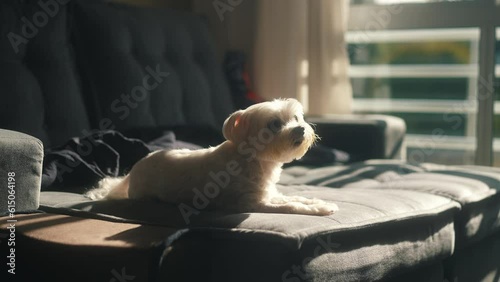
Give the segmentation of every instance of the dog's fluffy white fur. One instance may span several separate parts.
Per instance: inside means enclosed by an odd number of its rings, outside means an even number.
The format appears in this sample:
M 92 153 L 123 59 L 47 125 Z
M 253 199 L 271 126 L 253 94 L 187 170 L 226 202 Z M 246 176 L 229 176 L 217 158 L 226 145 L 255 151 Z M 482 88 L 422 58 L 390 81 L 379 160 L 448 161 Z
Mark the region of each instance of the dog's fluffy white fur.
M 229 116 L 223 126 L 223 135 L 228 140 L 215 147 L 196 150 L 164 150 L 153 152 L 135 164 L 127 176 L 120 178 L 107 178 L 101 181 L 97 188 L 88 192 L 87 196 L 92 199 L 154 199 L 173 204 L 194 206 L 198 208 L 215 209 L 240 212 L 255 212 L 288 213 L 314 215 L 329 215 L 339 209 L 335 204 L 316 199 L 310 199 L 298 196 L 286 196 L 277 191 L 275 184 L 279 181 L 282 165 L 303 156 L 316 139 L 316 135 L 310 125 L 304 121 L 302 105 L 296 99 L 280 99 L 269 102 L 260 103 L 238 111 Z

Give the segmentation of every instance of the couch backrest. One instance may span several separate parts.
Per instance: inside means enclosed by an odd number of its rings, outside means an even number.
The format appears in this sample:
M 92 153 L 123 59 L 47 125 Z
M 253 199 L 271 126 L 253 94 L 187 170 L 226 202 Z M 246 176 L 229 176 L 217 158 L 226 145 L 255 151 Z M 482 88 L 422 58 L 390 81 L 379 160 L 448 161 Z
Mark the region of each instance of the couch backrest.
M 78 72 L 74 63 L 74 58 L 70 41 L 70 30 L 67 24 L 69 15 L 66 6 L 54 1 L 57 5 L 57 12 L 50 15 L 35 1 L 1 0 L 0 5 L 0 127 L 23 132 L 37 137 L 43 141 L 46 147 L 63 141 L 73 136 L 80 135 L 82 131 L 91 128 L 83 101 Z M 55 8 L 48 11 L 56 11 Z
M 157 10 L 96 2 L 78 1 L 75 10 L 75 49 L 80 65 L 84 67 L 86 85 L 91 87 L 90 91 L 98 103 L 96 116 L 98 120 L 108 119 L 120 130 L 150 127 L 165 127 L 179 125 L 207 125 L 219 129 L 225 118 L 234 110 L 228 87 L 222 72 L 222 65 L 217 61 L 214 45 L 205 22 L 199 17 L 185 12 L 173 10 Z
M 219 130 L 224 120 L 233 109 L 231 97 L 206 24 L 200 17 L 179 11 L 142 8 L 85 0 L 59 4 L 65 1 L 40 1 L 53 5 L 41 6 L 38 1 L 20 1 L 9 0 L 0 2 L 0 36 L 0 127 L 25 132 L 41 139 L 47 147 L 58 145 L 71 137 L 82 135 L 91 130 L 112 128 L 123 131 L 130 129 L 164 127 L 188 125 L 205 125 Z M 16 45 L 9 41 L 13 32 L 27 39 Z M 28 21 L 35 27 L 37 33 L 23 35 Z M 47 17 L 46 23 L 40 21 Z

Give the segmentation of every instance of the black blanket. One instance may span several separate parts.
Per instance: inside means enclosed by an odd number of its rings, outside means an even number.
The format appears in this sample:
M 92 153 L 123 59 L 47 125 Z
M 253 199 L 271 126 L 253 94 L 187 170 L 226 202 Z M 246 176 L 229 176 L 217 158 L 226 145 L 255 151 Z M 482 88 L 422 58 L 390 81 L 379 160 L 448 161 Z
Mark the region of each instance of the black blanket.
M 127 138 L 120 133 L 115 131 L 99 131 L 84 137 L 74 137 L 61 147 L 50 149 L 45 152 L 42 181 L 42 191 L 54 190 L 59 191 L 68 191 L 81 193 L 94 185 L 101 179 L 107 176 L 120 176 L 126 174 L 136 162 L 151 152 L 162 149 L 175 149 L 182 148 L 197 149 L 201 147 L 190 143 L 176 140 L 174 133 L 170 131 L 165 132 L 159 137 L 147 143 L 139 139 Z

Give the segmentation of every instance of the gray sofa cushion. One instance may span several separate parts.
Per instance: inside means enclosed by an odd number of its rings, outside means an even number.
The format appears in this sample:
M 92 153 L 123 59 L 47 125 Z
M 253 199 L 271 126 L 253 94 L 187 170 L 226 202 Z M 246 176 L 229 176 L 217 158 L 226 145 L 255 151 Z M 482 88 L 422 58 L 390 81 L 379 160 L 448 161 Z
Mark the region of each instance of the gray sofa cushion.
M 275 243 L 286 248 L 295 255 L 296 263 L 301 263 L 307 256 L 319 259 L 310 265 L 318 273 L 322 272 L 334 275 L 341 281 L 352 281 L 390 276 L 435 262 L 451 255 L 454 249 L 454 217 L 459 207 L 457 203 L 447 198 L 415 191 L 360 189 L 333 189 L 300 185 L 302 186 L 280 186 L 280 190 L 286 194 L 320 198 L 337 203 L 340 209 L 338 213 L 324 217 L 287 214 L 246 213 L 230 214 L 204 211 L 190 217 L 190 224 L 186 224 L 177 206 L 161 203 L 126 200 L 118 201 L 91 201 L 77 194 L 54 192 L 45 192 L 41 193 L 42 209 L 48 212 L 64 213 L 84 217 L 102 218 L 110 220 L 205 230 L 222 234 L 224 238 Z M 324 260 L 320 258 L 329 254 L 334 258 Z M 252 254 L 252 258 L 259 259 L 260 254 Z M 270 250 L 265 256 L 273 255 Z
M 371 160 L 363 163 L 347 166 L 317 168 L 295 167 L 286 169 L 281 179 L 281 184 L 293 185 L 302 184 L 323 186 L 353 190 L 360 189 L 415 191 L 423 192 L 448 198 L 460 204 L 462 210 L 457 216 L 455 224 L 457 240 L 457 248 L 461 248 L 472 242 L 477 241 L 495 232 L 500 226 L 500 169 L 492 168 L 468 166 L 447 166 L 431 164 L 409 164 L 402 161 L 392 160 Z
M 39 206 L 39 198 L 41 182 L 41 178 L 43 154 L 43 146 L 41 141 L 35 138 L 22 133 L 0 129 L 0 200 L 0 215 L 9 214 L 15 212 L 24 212 L 36 210 Z

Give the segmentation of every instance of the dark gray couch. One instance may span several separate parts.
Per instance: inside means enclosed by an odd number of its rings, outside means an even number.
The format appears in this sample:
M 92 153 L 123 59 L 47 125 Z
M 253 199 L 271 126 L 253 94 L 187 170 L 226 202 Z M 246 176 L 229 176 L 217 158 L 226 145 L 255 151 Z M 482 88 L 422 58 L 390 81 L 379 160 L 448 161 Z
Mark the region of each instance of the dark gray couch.
M 146 9 L 91 1 L 52 2 L 51 10 L 34 1 L 7 1 L 0 3 L 1 38 L 0 43 L 0 127 L 10 130 L 0 130 L 0 183 L 8 183 L 8 172 L 15 171 L 16 212 L 29 214 L 17 216 L 17 279 L 45 281 L 120 281 L 116 273 L 133 275 L 135 281 L 306 281 L 500 281 L 500 192 L 500 170 L 484 167 L 411 164 L 399 159 L 405 127 L 401 119 L 385 116 L 354 116 L 334 118 L 312 118 L 322 139 L 322 144 L 347 151 L 363 162 L 343 165 L 318 167 L 292 166 L 284 170 L 278 187 L 283 193 L 319 198 L 337 203 L 341 211 L 331 216 L 323 217 L 282 214 L 232 214 L 205 211 L 185 221 L 176 206 L 132 201 L 94 202 L 70 189 L 59 191 L 39 191 L 43 153 L 42 141 L 46 148 L 60 145 L 70 138 L 83 135 L 97 129 L 114 129 L 123 132 L 161 128 L 188 131 L 191 126 L 220 130 L 223 119 L 234 110 L 227 84 L 217 61 L 207 26 L 199 17 L 179 11 Z M 39 26 L 34 34 L 26 34 L 26 20 L 33 21 L 41 11 L 47 13 L 47 23 Z M 0 234 L 8 234 L 6 217 L 2 217 Z M 25 37 L 25 42 L 8 40 L 14 33 Z M 2 199 L 0 211 L 8 216 L 9 208 Z M 10 190 L 1 188 L 0 197 L 7 199 Z M 7 241 L 2 241 L 0 251 L 8 253 Z M 189 137 L 203 139 L 204 135 L 194 132 Z

